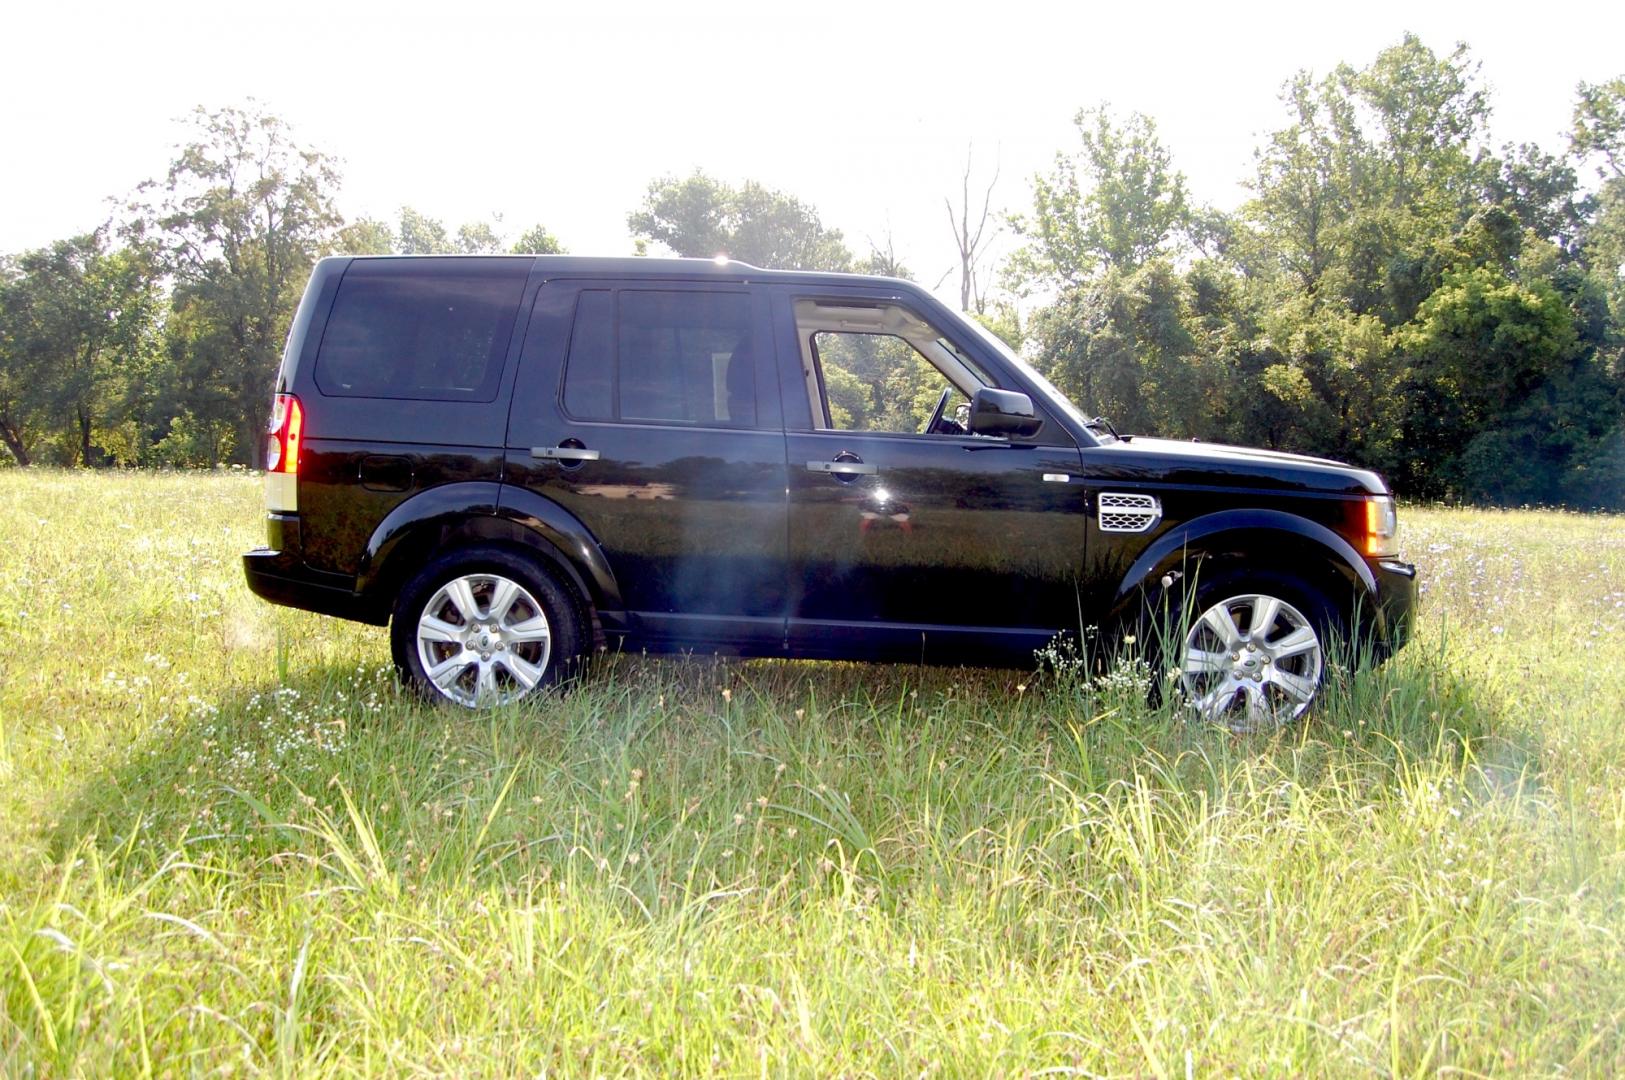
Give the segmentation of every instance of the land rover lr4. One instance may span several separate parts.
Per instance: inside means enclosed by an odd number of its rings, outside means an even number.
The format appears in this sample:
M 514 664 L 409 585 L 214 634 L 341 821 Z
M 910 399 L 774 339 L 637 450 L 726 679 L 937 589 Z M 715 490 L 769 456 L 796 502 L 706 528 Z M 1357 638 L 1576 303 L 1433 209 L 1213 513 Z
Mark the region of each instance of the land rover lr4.
M 1024 665 L 1059 634 L 1136 625 L 1154 612 L 1174 613 L 1163 669 L 1176 669 L 1177 691 L 1201 713 L 1236 727 L 1268 726 L 1301 715 L 1320 686 L 1333 641 L 1356 639 L 1383 656 L 1405 641 L 1416 600 L 1415 568 L 1398 560 L 1394 499 L 1377 474 L 1329 461 L 1276 452 L 1125 436 L 1088 417 L 999 341 L 907 281 L 834 274 L 765 271 L 730 261 L 516 257 L 331 257 L 318 262 L 298 309 L 277 377 L 266 459 L 268 545 L 244 556 L 249 587 L 269 601 L 389 627 L 394 661 L 420 691 L 470 707 L 518 700 L 570 674 L 595 646 L 773 656 Z

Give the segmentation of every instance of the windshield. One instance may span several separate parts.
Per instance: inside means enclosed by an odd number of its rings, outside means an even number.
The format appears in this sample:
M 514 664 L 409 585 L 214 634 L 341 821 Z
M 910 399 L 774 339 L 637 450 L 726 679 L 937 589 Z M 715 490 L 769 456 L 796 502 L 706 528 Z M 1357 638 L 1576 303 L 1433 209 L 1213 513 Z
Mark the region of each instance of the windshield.
M 1049 404 L 1072 419 L 1080 426 L 1094 429 L 1093 422 L 1039 372 L 1023 360 L 1000 338 L 971 317 L 966 317 L 963 321 L 977 333 L 981 340 L 1022 373 L 1039 391 Z

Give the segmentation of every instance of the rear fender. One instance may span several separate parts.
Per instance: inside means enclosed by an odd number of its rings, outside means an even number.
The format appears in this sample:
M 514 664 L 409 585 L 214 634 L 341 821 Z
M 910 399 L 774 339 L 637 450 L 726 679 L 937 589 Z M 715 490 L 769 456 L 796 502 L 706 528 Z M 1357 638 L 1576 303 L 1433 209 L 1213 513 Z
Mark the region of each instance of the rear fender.
M 427 561 L 448 548 L 476 543 L 493 543 L 517 547 L 541 557 L 565 575 L 581 597 L 598 611 L 621 611 L 620 590 L 596 540 L 580 521 L 556 504 L 533 493 L 492 482 L 466 482 L 439 486 L 418 494 L 395 507 L 370 537 L 357 575 L 356 590 L 370 608 L 386 616 L 397 591 L 407 578 Z

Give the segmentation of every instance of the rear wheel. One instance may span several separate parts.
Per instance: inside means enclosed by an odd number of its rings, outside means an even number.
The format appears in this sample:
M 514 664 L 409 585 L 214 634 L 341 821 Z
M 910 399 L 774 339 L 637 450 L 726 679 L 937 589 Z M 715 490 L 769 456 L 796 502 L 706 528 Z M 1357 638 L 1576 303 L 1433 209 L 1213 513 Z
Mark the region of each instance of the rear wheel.
M 1184 628 L 1177 661 L 1178 680 L 1186 701 L 1199 716 L 1241 732 L 1269 730 L 1298 719 L 1311 707 L 1323 684 L 1330 638 L 1340 631 L 1335 609 L 1317 589 L 1291 578 L 1256 574 L 1232 576 L 1201 587 Z
M 391 625 L 392 653 L 403 680 L 425 696 L 476 709 L 520 701 L 576 672 L 581 659 L 583 620 L 572 590 L 530 560 L 503 549 L 466 549 L 437 558 L 417 574 L 400 593 Z

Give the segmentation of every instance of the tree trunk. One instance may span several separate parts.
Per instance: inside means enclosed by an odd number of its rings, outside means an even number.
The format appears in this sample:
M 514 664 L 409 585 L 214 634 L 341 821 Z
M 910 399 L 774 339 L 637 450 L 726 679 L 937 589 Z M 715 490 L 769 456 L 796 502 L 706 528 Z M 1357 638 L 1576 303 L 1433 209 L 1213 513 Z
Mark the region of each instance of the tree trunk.
M 0 420 L 0 438 L 14 457 L 18 465 L 26 467 L 32 463 L 30 457 L 18 431 L 14 430 L 10 424 Z
M 246 417 L 237 424 L 236 442 L 231 451 L 232 458 L 251 467 L 259 467 L 264 463 L 258 458 L 266 441 L 263 422 L 256 422 L 256 418 Z
M 92 427 L 90 413 L 80 405 L 76 410 L 80 431 L 80 464 L 84 467 L 91 467 L 94 463 L 92 459 L 93 450 L 91 442 Z

